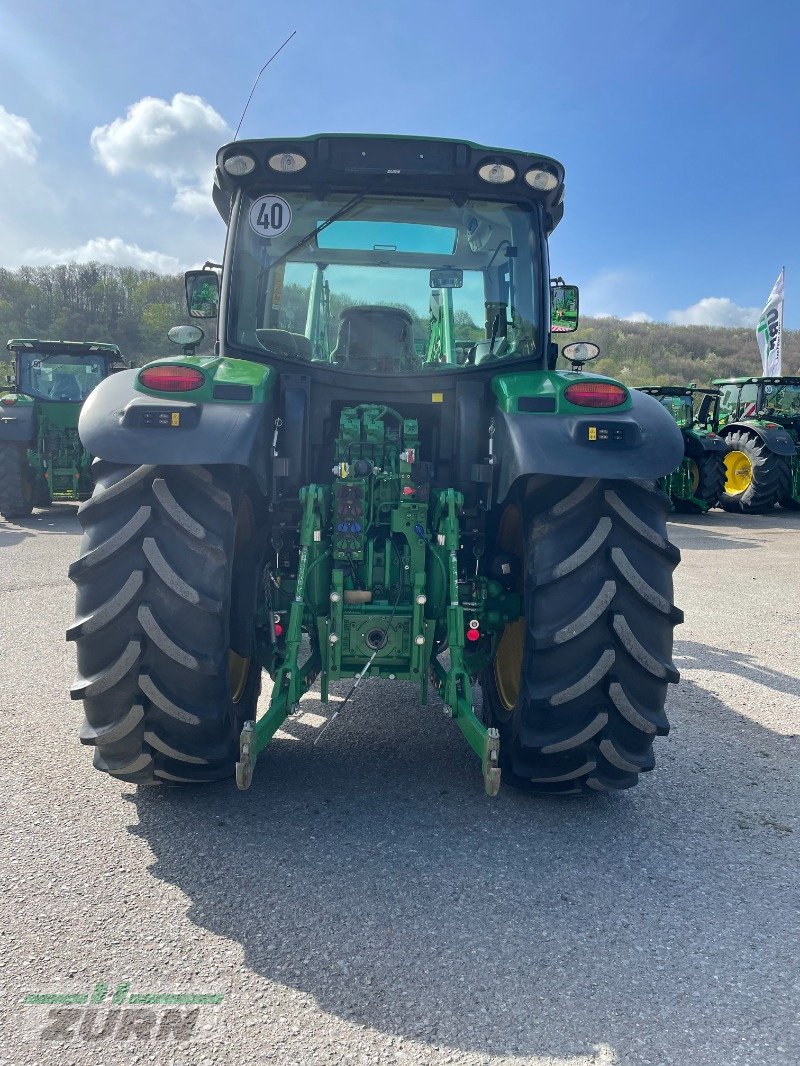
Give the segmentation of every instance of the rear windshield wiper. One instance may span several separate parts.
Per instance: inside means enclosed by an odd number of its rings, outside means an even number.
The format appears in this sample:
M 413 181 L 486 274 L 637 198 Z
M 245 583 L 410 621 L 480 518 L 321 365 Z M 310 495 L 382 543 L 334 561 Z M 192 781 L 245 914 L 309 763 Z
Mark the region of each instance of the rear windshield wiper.
M 337 221 L 371 194 L 371 189 L 358 194 L 327 219 L 322 222 L 293 245 L 283 254 L 263 268 L 259 275 L 259 279 L 269 270 L 276 268 L 286 261 L 305 244 L 314 239 L 326 228 Z

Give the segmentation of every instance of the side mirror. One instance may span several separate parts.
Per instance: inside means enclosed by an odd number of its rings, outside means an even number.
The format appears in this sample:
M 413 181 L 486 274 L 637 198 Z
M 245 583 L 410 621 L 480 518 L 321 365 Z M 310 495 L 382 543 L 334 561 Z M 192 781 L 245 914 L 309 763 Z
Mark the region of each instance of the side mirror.
M 585 363 L 594 359 L 600 355 L 600 350 L 599 346 L 591 342 L 574 342 L 563 347 L 561 353 L 572 365 L 574 370 L 579 372 Z
M 578 327 L 579 299 L 579 291 L 577 286 L 563 284 L 559 278 L 559 283 L 551 286 L 551 332 L 574 332 Z
M 218 274 L 211 270 L 186 271 L 185 278 L 187 308 L 190 317 L 201 318 L 212 318 L 217 317 L 218 313 L 220 295 Z

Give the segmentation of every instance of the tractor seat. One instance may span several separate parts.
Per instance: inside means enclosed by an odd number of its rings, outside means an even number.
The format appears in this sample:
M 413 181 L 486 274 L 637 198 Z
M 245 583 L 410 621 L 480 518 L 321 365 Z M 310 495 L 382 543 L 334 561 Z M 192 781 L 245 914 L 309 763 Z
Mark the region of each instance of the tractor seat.
M 312 347 L 310 339 L 304 335 L 277 328 L 259 328 L 255 330 L 258 343 L 267 350 L 276 354 L 304 360 L 310 360 L 312 356 Z
M 82 398 L 81 389 L 76 377 L 74 375 L 65 373 L 59 373 L 54 376 L 54 380 L 51 392 L 51 399 L 57 400 L 74 401 L 80 401 Z
M 340 311 L 337 344 L 332 353 L 332 361 L 354 369 L 367 370 L 389 369 L 393 365 L 399 368 L 418 366 L 419 358 L 413 345 L 413 320 L 411 314 L 402 308 L 364 305 L 346 308 Z

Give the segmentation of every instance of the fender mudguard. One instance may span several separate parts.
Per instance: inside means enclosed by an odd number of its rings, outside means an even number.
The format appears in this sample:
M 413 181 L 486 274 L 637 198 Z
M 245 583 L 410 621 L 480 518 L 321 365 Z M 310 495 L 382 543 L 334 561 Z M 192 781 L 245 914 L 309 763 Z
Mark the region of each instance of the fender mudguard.
M 0 406 L 0 441 L 26 442 L 34 438 L 36 429 L 35 410 L 35 405 L 31 403 L 17 403 L 9 406 Z
M 797 447 L 786 429 L 779 427 L 774 429 L 766 427 L 761 423 L 753 421 L 740 421 L 727 424 L 720 432 L 725 437 L 736 431 L 747 431 L 757 435 L 776 455 L 791 456 L 797 455 Z
M 690 457 L 695 457 L 700 455 L 704 452 L 716 452 L 721 454 L 725 454 L 729 451 L 730 446 L 722 436 L 717 435 L 713 436 L 699 435 L 690 432 L 685 434 L 685 454 Z
M 511 413 L 499 411 L 494 414 L 494 447 L 495 465 L 499 467 L 496 500 L 503 502 L 517 479 L 535 474 L 581 478 L 592 477 L 611 479 L 656 479 L 675 470 L 684 458 L 684 442 L 682 433 L 670 415 L 658 401 L 649 395 L 631 391 L 632 408 L 617 414 L 610 409 L 587 410 L 585 415 L 551 415 L 526 412 Z
M 200 465 L 231 464 L 249 468 L 264 494 L 269 491 L 271 455 L 272 403 L 193 403 L 185 392 L 171 399 L 147 395 L 133 388 L 139 370 L 116 373 L 102 382 L 90 395 L 82 409 L 78 427 L 81 441 L 90 454 L 110 462 L 137 465 Z M 179 414 L 178 426 L 172 427 L 172 416 Z

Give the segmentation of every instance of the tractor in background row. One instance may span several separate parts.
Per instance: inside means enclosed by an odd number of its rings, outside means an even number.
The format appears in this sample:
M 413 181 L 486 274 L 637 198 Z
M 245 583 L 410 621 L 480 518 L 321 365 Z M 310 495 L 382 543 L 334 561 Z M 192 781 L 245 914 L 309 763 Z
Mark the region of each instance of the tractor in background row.
M 728 511 L 747 513 L 764 513 L 777 504 L 789 510 L 800 510 L 800 376 L 754 377 L 716 380 L 713 384 L 721 388 L 720 432 L 729 449 L 725 457 L 726 477 L 720 505 Z
M 729 446 L 718 433 L 720 393 L 718 389 L 701 388 L 691 384 L 687 386 L 644 386 L 639 389 L 658 399 L 670 413 L 681 430 L 684 442 L 684 457 L 679 467 L 658 482 L 669 498 L 675 511 L 679 513 L 705 514 L 708 510 L 718 505 L 724 489 L 726 470 L 724 458 Z
M 30 514 L 34 506 L 47 507 L 55 500 L 85 500 L 92 494 L 91 457 L 81 443 L 78 432 L 78 420 L 82 405 L 91 392 L 114 370 L 126 368 L 117 345 L 96 342 L 26 339 L 8 340 L 7 349 L 14 355 L 15 373 L 4 385 L 0 383 L 0 514 L 7 518 L 23 517 Z
M 77 586 L 76 617 L 67 634 L 77 644 L 77 673 L 71 695 L 85 706 L 80 740 L 94 749 L 94 766 L 118 780 L 137 783 L 200 782 L 229 777 L 246 789 L 268 744 L 314 683 L 323 702 L 338 685 L 337 713 L 349 714 L 358 685 L 380 677 L 397 685 L 397 700 L 431 701 L 452 720 L 478 759 L 486 792 L 496 794 L 501 782 L 550 794 L 627 789 L 654 766 L 653 739 L 669 729 L 664 709 L 668 685 L 679 678 L 672 661 L 673 628 L 683 617 L 673 602 L 672 572 L 680 556 L 666 534 L 667 503 L 654 482 L 680 464 L 684 443 L 674 421 L 654 398 L 582 368 L 597 346 L 565 345 L 572 369 L 557 369 L 557 335 L 577 327 L 577 290 L 550 281 L 547 239 L 563 215 L 564 168 L 552 158 L 450 140 L 336 134 L 230 143 L 218 153 L 213 199 L 229 230 L 223 268 L 187 274 L 188 307 L 192 318 L 218 318 L 214 356 L 178 355 L 115 375 L 97 388 L 81 412 L 80 436 L 95 460 L 95 493 L 79 510 L 84 540 L 69 574 Z M 431 761 L 423 707 L 408 749 Z M 262 671 L 273 679 L 270 699 L 257 715 Z

